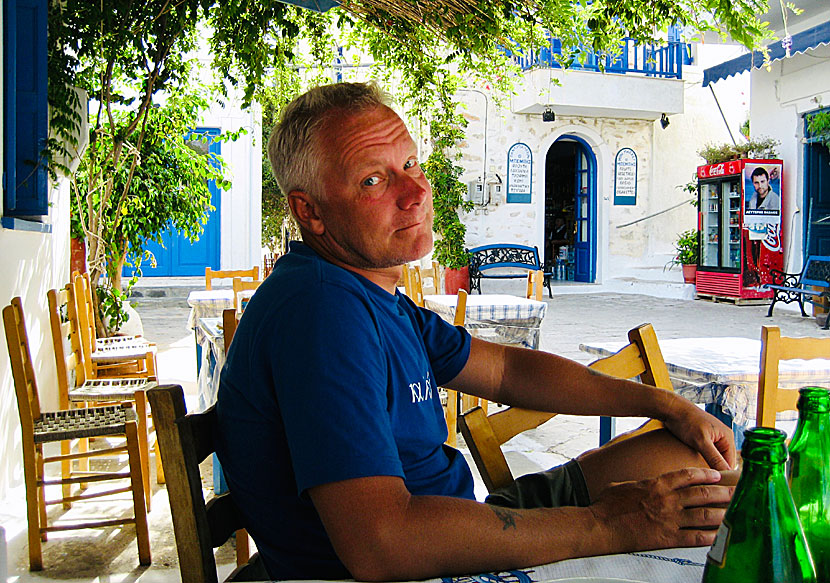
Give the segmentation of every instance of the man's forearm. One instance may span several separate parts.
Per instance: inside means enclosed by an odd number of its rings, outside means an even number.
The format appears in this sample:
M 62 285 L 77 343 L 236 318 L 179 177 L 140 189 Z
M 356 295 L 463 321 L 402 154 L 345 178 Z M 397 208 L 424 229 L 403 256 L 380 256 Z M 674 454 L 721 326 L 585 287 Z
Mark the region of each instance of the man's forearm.
M 547 352 L 517 349 L 474 340 L 469 363 L 460 376 L 449 383 L 450 387 L 494 401 L 524 408 L 567 414 L 591 415 L 644 416 L 663 420 L 680 404 L 677 396 L 670 392 L 602 374 L 573 361 Z

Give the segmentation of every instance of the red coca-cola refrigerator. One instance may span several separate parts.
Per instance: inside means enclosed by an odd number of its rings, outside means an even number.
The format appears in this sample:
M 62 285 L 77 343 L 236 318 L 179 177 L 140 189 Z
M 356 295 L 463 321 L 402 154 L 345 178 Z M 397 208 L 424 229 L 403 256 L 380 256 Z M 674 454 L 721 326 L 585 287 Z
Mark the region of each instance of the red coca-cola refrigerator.
M 700 250 L 696 281 L 696 292 L 699 297 L 722 298 L 741 303 L 751 303 L 772 297 L 772 292 L 761 286 L 772 282 L 770 269 L 781 270 L 783 265 L 783 244 L 781 232 L 783 162 L 776 159 L 742 159 L 722 163 L 700 166 L 697 171 L 699 212 Z

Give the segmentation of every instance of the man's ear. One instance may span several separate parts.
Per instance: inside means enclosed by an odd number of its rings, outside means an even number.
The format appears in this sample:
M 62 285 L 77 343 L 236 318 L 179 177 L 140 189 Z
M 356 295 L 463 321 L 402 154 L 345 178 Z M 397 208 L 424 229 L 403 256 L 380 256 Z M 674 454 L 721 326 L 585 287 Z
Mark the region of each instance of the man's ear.
M 292 213 L 300 227 L 315 235 L 322 235 L 325 231 L 325 227 L 322 219 L 319 214 L 317 203 L 309 194 L 303 191 L 296 190 L 289 192 L 287 197 L 288 203 Z

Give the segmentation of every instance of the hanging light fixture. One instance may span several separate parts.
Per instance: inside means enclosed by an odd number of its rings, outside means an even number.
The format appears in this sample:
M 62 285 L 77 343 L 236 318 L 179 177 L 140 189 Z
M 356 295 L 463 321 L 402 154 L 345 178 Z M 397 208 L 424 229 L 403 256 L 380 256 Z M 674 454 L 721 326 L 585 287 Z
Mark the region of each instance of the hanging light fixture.
M 663 129 L 666 129 L 670 124 L 669 118 L 668 118 L 667 114 L 663 113 L 661 116 L 660 122 Z
M 550 108 L 546 108 L 542 114 L 542 118 L 544 122 L 551 122 L 555 121 L 555 114 Z

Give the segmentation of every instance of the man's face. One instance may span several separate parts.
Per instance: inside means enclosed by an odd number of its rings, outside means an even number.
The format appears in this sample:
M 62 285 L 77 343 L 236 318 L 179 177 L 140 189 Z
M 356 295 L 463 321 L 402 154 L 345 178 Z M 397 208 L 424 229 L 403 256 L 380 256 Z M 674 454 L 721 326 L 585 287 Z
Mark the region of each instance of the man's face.
M 767 176 L 761 174 L 753 177 L 752 181 L 756 192 L 759 198 L 764 198 L 769 191 L 769 184 Z
M 344 119 L 336 117 L 328 121 L 320 131 L 320 146 L 323 153 L 319 164 L 322 187 L 319 199 L 319 214 L 324 230 L 318 237 L 332 258 L 354 267 L 376 269 L 396 266 L 422 257 L 430 251 L 433 243 L 432 230 L 433 209 L 431 188 L 418 162 L 416 146 L 401 119 L 388 107 L 379 108 Z

